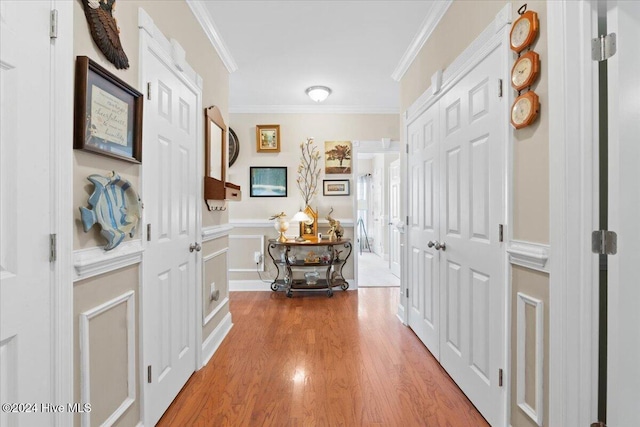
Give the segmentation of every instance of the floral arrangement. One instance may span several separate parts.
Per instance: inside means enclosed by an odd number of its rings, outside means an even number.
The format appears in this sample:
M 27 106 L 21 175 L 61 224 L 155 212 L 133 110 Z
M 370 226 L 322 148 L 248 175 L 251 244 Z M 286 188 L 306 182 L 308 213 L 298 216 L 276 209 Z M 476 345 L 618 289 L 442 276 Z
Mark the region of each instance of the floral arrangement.
M 317 194 L 317 188 L 320 171 L 319 163 L 320 153 L 314 143 L 313 138 L 307 138 L 306 142 L 300 144 L 301 154 L 301 162 L 298 167 L 297 185 L 304 199 L 306 207 L 308 206 L 313 197 Z

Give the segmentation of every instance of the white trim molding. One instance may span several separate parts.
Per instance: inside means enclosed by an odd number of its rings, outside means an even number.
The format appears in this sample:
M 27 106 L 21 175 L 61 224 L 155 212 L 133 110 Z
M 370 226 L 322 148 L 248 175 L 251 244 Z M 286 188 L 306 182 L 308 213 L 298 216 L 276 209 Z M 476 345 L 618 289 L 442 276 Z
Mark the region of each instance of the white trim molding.
M 230 51 L 226 45 L 219 32 L 209 11 L 205 5 L 205 1 L 195 0 L 186 0 L 186 2 L 190 8 L 196 19 L 201 26 L 218 55 L 229 73 L 235 72 L 238 68 L 238 67 Z
M 591 60 L 591 39 L 597 36 L 597 2 L 588 0 L 579 2 L 547 1 L 547 37 L 551 42 L 548 46 L 548 91 L 550 195 L 550 255 L 549 314 L 550 318 L 549 355 L 549 426 L 587 426 L 597 419 L 598 351 L 598 257 L 592 254 L 590 242 L 591 231 L 598 228 L 598 185 L 599 179 L 598 156 L 598 80 L 597 63 Z
M 135 325 L 136 321 L 135 312 L 135 292 L 131 290 L 111 300 L 84 312 L 79 315 L 80 365 L 80 374 L 81 388 L 80 392 L 81 404 L 91 403 L 90 389 L 91 385 L 90 340 L 90 320 L 111 309 L 122 304 L 126 304 L 127 313 L 126 317 L 127 339 L 127 396 L 119 406 L 100 426 L 112 426 L 136 400 L 136 356 Z M 81 427 L 87 427 L 91 426 L 91 412 L 82 412 L 81 417 Z
M 229 107 L 229 113 L 234 114 L 391 114 L 395 115 L 399 114 L 400 107 L 388 107 L 356 105 L 321 105 L 238 105 Z
M 227 314 L 220 323 L 202 344 L 202 358 L 203 362 L 201 367 L 204 367 L 210 360 L 218 348 L 233 326 L 231 313 L 227 313 Z
M 202 241 L 205 242 L 223 237 L 228 236 L 234 227 L 228 224 L 222 224 L 224 225 L 211 226 L 202 228 Z
M 140 239 L 122 242 L 119 246 L 110 251 L 106 251 L 101 247 L 95 247 L 73 251 L 74 281 L 82 280 L 112 271 L 128 266 L 140 263 L 144 249 Z
M 512 240 L 507 247 L 507 252 L 509 255 L 509 262 L 512 264 L 547 273 L 549 272 L 548 262 L 549 256 L 549 245 L 522 241 Z
M 448 9 L 454 0 L 437 0 L 432 2 L 432 5 L 418 32 L 403 55 L 391 76 L 393 80 L 399 82 L 412 64 L 422 48 L 442 19 Z
M 517 296 L 517 404 L 520 409 L 539 426 L 542 427 L 543 423 L 544 396 L 543 391 L 544 377 L 543 373 L 544 359 L 544 309 L 543 301 L 534 298 L 518 291 Z M 527 387 L 526 362 L 526 338 L 527 326 L 525 311 L 527 305 L 532 306 L 535 311 L 535 359 L 534 372 L 535 407 L 533 407 L 525 400 L 525 391 Z
M 215 316 L 223 307 L 229 303 L 229 299 L 230 298 L 226 297 L 218 304 L 214 310 L 213 310 L 203 319 L 202 326 L 206 326 Z

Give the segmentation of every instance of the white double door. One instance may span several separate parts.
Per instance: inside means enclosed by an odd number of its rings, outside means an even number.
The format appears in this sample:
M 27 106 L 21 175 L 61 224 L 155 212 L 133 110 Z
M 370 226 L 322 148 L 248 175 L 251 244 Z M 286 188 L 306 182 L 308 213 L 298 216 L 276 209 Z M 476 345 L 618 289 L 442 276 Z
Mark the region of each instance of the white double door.
M 143 289 L 142 296 L 143 338 L 145 425 L 155 425 L 196 368 L 196 359 L 199 346 L 196 342 L 196 295 L 199 276 L 197 270 L 200 264 L 199 252 L 189 249 L 197 240 L 198 197 L 197 168 L 198 136 L 198 94 L 196 89 L 184 81 L 172 65 L 172 61 L 161 51 L 143 48 L 143 82 L 149 82 L 151 98 L 145 102 L 143 195 L 145 223 L 150 225 L 145 234 L 146 244 L 143 262 Z
M 508 114 L 504 98 L 499 98 L 495 87 L 503 72 L 503 54 L 496 48 L 408 127 L 409 154 L 408 159 L 409 216 L 408 233 L 408 324 L 415 332 L 491 425 L 504 425 L 504 396 L 499 384 L 499 370 L 504 367 L 505 305 L 504 251 L 499 240 L 499 226 L 504 222 L 504 141 Z

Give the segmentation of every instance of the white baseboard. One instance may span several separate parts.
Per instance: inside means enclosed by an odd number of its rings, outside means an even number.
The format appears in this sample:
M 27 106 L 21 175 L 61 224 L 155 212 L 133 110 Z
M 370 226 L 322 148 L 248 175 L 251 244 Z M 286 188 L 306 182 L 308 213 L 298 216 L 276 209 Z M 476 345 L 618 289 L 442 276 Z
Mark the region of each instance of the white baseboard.
M 397 314 L 396 315 L 402 324 L 405 324 L 405 308 L 403 305 L 399 305 L 398 308 Z
M 233 326 L 231 313 L 227 313 L 227 314 L 220 323 L 203 343 L 202 345 L 203 363 L 203 367 L 207 364 L 218 348 Z

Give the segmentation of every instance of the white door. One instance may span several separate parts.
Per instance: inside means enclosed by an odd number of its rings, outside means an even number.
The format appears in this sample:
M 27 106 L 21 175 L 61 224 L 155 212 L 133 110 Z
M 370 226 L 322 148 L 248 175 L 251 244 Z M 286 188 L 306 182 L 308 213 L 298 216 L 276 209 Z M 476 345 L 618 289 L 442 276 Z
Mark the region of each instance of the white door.
M 197 96 L 158 56 L 144 51 L 143 82 L 151 82 L 151 100 L 146 100 L 145 109 L 143 155 L 143 194 L 145 223 L 151 226 L 143 262 L 143 341 L 145 374 L 150 369 L 151 382 L 145 382 L 145 424 L 154 425 L 167 408 L 196 368 L 195 312 L 196 268 L 197 252 L 190 252 L 190 246 L 197 241 L 196 228 L 198 194 L 196 158 L 197 138 L 197 115 L 203 113 L 197 109 Z
M 439 265 L 437 250 L 427 244 L 438 239 L 438 225 L 440 214 L 438 193 L 439 175 L 438 148 L 439 116 L 438 103 L 431 107 L 409 126 L 408 133 L 409 148 L 408 169 L 409 223 L 407 225 L 407 239 L 408 273 L 407 284 L 409 292 L 408 307 L 408 324 L 436 358 L 439 358 L 439 335 L 440 329 L 439 312 L 440 308 L 439 303 L 440 290 L 439 283 Z
M 612 427 L 640 426 L 640 413 L 637 408 L 640 401 L 640 339 L 640 276 L 638 268 L 640 264 L 640 146 L 638 139 L 640 132 L 640 60 L 638 56 L 638 41 L 640 37 L 640 2 L 634 1 L 607 2 L 608 16 L 608 33 L 615 32 L 617 36 L 617 53 L 608 60 L 609 190 L 608 229 L 616 232 L 618 236 L 617 254 L 608 257 L 608 344 L 607 371 L 607 425 Z
M 401 261 L 401 240 L 400 231 L 397 227 L 401 224 L 400 211 L 400 185 L 401 181 L 400 170 L 400 160 L 398 159 L 391 163 L 389 169 L 389 214 L 390 218 L 389 225 L 389 261 L 391 273 L 397 277 L 400 277 Z
M 372 197 L 373 207 L 372 211 L 373 219 L 373 235 L 374 240 L 373 251 L 379 256 L 384 257 L 384 226 L 385 222 L 384 215 L 383 191 L 384 175 L 384 169 L 381 167 L 375 169 L 372 178 Z M 376 157 L 384 155 L 377 154 Z M 383 159 L 381 163 L 385 163 Z
M 53 139 L 50 134 L 50 64 L 51 44 L 49 36 L 49 20 L 51 1 L 0 1 L 0 10 L 0 403 L 24 403 L 29 405 L 7 412 L 4 408 L 0 413 L 0 426 L 29 425 L 48 425 L 53 423 L 52 414 L 34 413 L 23 413 L 35 403 L 52 402 L 51 341 L 51 295 L 52 285 L 48 246 L 51 227 L 50 166 L 50 149 Z
M 504 260 L 498 230 L 503 218 L 504 201 L 502 184 L 504 123 L 507 117 L 504 98 L 498 98 L 496 84 L 504 69 L 500 49 L 495 49 L 440 100 L 440 202 L 439 243 L 447 245 L 440 250 L 440 315 L 441 323 L 440 346 L 440 362 L 447 371 L 492 426 L 503 425 L 503 401 L 498 383 L 499 369 L 503 367 L 504 309 Z

